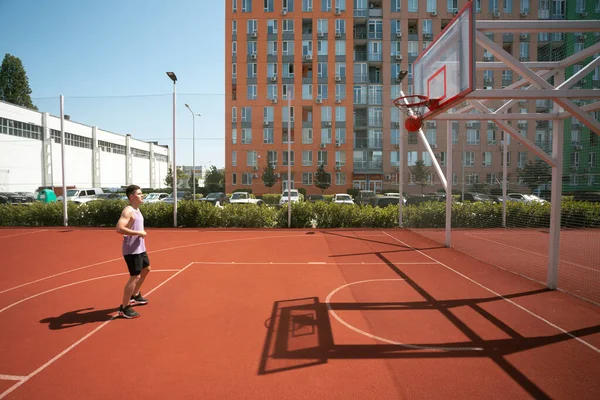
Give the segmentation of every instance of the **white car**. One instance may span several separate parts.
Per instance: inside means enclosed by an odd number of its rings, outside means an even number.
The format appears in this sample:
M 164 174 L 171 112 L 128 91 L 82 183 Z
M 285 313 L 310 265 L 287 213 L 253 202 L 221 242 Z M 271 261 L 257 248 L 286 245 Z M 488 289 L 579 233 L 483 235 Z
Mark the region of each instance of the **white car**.
M 158 193 L 154 192 L 156 193 L 149 193 L 144 199 L 144 203 L 153 203 L 162 201 L 165 198 L 169 196 L 169 194 L 167 193 Z
M 334 198 L 333 203 L 340 204 L 350 204 L 354 205 L 355 204 L 352 198 L 349 194 L 335 194 Z
M 539 196 L 525 194 L 515 193 L 508 193 L 506 198 L 510 201 L 513 201 L 527 203 L 531 203 L 535 202 L 540 203 L 546 203 L 546 201 L 538 197 Z
M 281 198 L 279 204 L 281 206 L 287 204 L 288 200 L 292 202 L 299 202 L 300 200 L 300 195 L 297 189 L 290 189 L 288 195 L 288 190 L 286 190 L 282 193 Z

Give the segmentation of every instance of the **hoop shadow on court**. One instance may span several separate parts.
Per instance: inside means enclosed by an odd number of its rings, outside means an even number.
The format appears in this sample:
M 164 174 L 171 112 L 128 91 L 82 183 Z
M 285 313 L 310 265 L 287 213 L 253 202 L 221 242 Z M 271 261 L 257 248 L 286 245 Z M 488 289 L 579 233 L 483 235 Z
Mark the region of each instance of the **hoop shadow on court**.
M 102 322 L 110 320 L 114 317 L 115 313 L 118 309 L 118 307 L 106 309 L 96 310 L 92 307 L 81 309 L 67 312 L 55 317 L 51 317 L 45 318 L 39 321 L 41 323 L 47 323 L 50 330 L 57 330 L 69 328 L 91 323 Z
M 506 322 L 486 309 L 485 304 L 513 299 L 542 295 L 550 291 L 545 288 L 525 292 L 478 298 L 450 299 L 437 299 L 420 286 L 411 277 L 383 255 L 375 251 L 378 257 L 421 296 L 423 300 L 402 302 L 357 302 L 323 303 L 316 297 L 283 300 L 274 302 L 270 318 L 265 321 L 266 336 L 258 371 L 259 375 L 277 373 L 324 364 L 333 359 L 437 359 L 460 358 L 484 358 L 493 363 L 535 399 L 550 399 L 549 395 L 522 371 L 509 360 L 511 355 L 600 333 L 600 326 L 591 326 L 567 332 L 560 332 L 554 335 L 525 337 Z M 437 312 L 464 334 L 466 340 L 442 343 L 423 341 L 419 343 L 336 344 L 333 337 L 329 312 L 348 311 L 391 313 L 390 318 L 399 318 L 398 312 L 420 310 Z M 487 339 L 477 334 L 476 329 L 455 315 L 453 309 L 469 308 L 504 333 L 505 339 Z

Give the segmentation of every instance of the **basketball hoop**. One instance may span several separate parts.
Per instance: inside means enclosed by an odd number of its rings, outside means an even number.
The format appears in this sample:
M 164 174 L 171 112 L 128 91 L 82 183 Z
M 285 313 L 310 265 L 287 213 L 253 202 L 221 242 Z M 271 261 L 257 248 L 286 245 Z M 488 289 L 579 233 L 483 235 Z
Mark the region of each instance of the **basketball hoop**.
M 402 96 L 394 100 L 393 103 L 407 116 L 405 120 L 405 128 L 410 132 L 416 132 L 421 128 L 423 119 L 424 112 L 426 107 L 431 110 L 437 109 L 439 105 L 439 99 L 429 99 L 429 97 L 425 95 L 409 95 L 407 96 Z

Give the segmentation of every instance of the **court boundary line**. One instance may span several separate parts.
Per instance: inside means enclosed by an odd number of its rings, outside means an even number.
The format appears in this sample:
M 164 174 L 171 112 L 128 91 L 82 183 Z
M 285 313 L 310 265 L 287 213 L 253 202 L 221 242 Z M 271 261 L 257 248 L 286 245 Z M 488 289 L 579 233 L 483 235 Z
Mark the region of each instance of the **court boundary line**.
M 234 241 L 240 241 L 262 239 L 267 238 L 300 237 L 307 237 L 304 234 L 300 235 L 293 235 L 265 236 L 224 240 L 218 241 L 197 243 L 155 250 L 148 251 L 148 254 L 152 254 L 160 252 L 180 249 L 189 247 L 223 243 Z M 90 264 L 66 271 L 61 272 L 32 281 L 21 284 L 17 286 L 6 289 L 0 291 L 1 294 L 36 283 L 73 272 L 116 261 L 122 260 L 122 257 L 112 259 Z
M 193 263 L 204 265 L 231 265 L 235 264 L 236 265 L 309 265 L 313 266 L 324 265 L 328 266 L 349 265 L 388 265 L 387 263 L 381 262 L 332 262 L 318 261 L 296 262 L 255 262 L 233 261 L 197 261 Z M 438 265 L 434 262 L 403 262 L 401 263 L 394 263 L 400 265 Z
M 26 376 L 8 375 L 4 374 L 0 374 L 0 380 L 21 381 L 20 380 L 26 379 Z
M 511 245 L 500 242 L 494 240 L 481 237 L 469 233 L 465 233 L 465 236 L 469 236 L 475 238 L 493 243 L 514 249 L 519 251 L 524 252 L 541 257 L 545 257 L 547 260 L 548 255 L 543 254 L 524 249 Z M 559 262 L 561 262 L 595 272 L 600 272 L 600 270 L 591 268 L 583 265 L 567 261 L 559 258 Z
M 122 275 L 129 275 L 128 272 L 123 272 L 114 274 L 104 275 L 79 281 L 73 282 L 40 292 L 30 296 L 22 299 L 0 309 L 0 313 L 1 313 L 15 306 L 32 299 L 49 293 L 69 287 L 93 281 L 98 280 L 109 278 Z M 152 272 L 175 272 L 180 270 L 174 269 L 159 269 L 155 270 L 152 270 Z
M 80 344 L 99 331 L 111 322 L 118 318 L 118 315 L 114 315 L 109 320 L 104 322 L 100 325 L 75 342 L 28 375 L 23 379 L 19 381 L 14 385 L 10 387 L 0 394 L 0 399 L 4 398 L 19 387 L 54 363 Z M 149 296 L 155 291 L 175 277 L 183 272 L 193 264 L 192 262 L 187 265 L 169 277 L 164 281 L 146 293 L 144 295 Z
M 410 248 L 428 258 L 447 269 L 493 294 L 499 298 L 509 303 L 530 315 L 545 323 L 549 326 L 568 336 L 597 353 L 600 353 L 600 349 L 599 349 L 582 339 L 577 337 L 564 329 L 540 316 L 523 306 L 522 306 L 469 277 L 462 273 L 452 268 L 438 260 L 430 256 L 387 233 L 382 231 L 391 238 L 396 241 Z M 457 251 L 459 250 L 453 249 Z
M 4 236 L 0 236 L 0 239 L 25 235 L 28 235 L 36 233 L 45 232 L 49 230 L 45 229 L 43 230 L 38 230 L 30 232 L 21 233 L 17 234 L 13 234 Z

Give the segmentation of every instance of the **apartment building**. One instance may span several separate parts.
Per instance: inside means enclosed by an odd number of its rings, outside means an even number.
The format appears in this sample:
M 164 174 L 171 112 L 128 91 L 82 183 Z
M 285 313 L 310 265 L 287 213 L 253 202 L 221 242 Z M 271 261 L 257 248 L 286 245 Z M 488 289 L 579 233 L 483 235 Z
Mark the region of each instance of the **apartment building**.
M 350 188 L 384 191 L 395 190 L 401 177 L 407 193 L 419 193 L 422 187 L 414 184 L 411 168 L 418 159 L 430 167 L 431 159 L 415 133 L 402 132 L 404 154 L 398 154 L 402 116 L 392 102 L 401 93 L 412 94 L 412 63 L 459 11 L 465 0 L 226 0 L 226 191 L 247 188 L 258 194 L 269 192 L 261 178 L 265 166 L 271 162 L 279 179 L 270 192 L 279 192 L 287 187 L 288 162 L 291 166 L 293 188 L 305 188 L 308 193 L 321 191 L 313 185 L 318 165 L 323 164 L 331 179 L 330 193 L 344 192 Z M 508 170 L 511 190 L 528 190 L 519 184 L 517 170 L 534 157 L 515 141 L 511 143 L 495 125 L 475 120 L 453 123 L 453 185 L 457 188 L 483 183 L 498 188 L 502 177 L 502 145 L 508 145 Z M 559 10 L 568 8 L 565 1 L 543 0 L 477 0 L 475 4 L 477 19 L 521 19 L 554 18 Z M 492 39 L 524 61 L 537 58 L 538 48 L 546 45 L 540 38 L 529 35 L 489 34 Z M 446 165 L 446 122 L 427 121 L 422 128 L 442 167 Z M 519 130 L 541 146 L 551 150 L 551 121 L 519 121 Z M 511 70 L 489 70 L 477 71 L 477 88 L 504 87 L 518 79 Z M 550 101 L 520 103 L 521 112 L 550 110 Z M 442 187 L 431 168 L 429 192 Z M 478 48 L 477 61 L 493 61 L 492 55 Z M 401 83 L 397 75 L 404 69 L 409 75 Z M 404 177 L 398 176 L 400 161 L 404 164 Z

